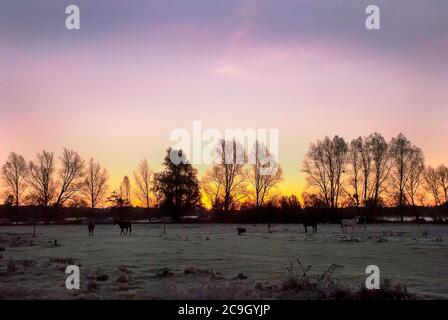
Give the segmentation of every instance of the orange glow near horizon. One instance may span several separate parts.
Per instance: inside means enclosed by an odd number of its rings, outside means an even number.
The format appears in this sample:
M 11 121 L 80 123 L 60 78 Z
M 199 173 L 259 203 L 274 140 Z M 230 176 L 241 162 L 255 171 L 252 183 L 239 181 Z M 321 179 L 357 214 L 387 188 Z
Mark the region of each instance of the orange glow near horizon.
M 309 144 L 326 136 L 340 135 L 347 140 L 379 131 L 388 141 L 401 132 L 424 151 L 426 164 L 434 166 L 448 162 L 446 139 L 448 135 L 448 65 L 446 61 L 448 50 L 447 20 L 442 10 L 408 9 L 407 15 L 401 15 L 395 4 L 383 1 L 382 6 L 396 20 L 378 32 L 367 32 L 360 18 L 364 11 L 361 3 L 321 5 L 286 1 L 280 6 L 275 2 L 254 3 L 250 6 L 239 1 L 224 1 L 219 15 L 214 5 L 204 3 L 200 9 L 182 6 L 182 16 L 165 2 L 133 4 L 110 3 L 111 10 L 101 11 L 93 1 L 83 5 L 83 24 L 79 31 L 68 32 L 55 18 L 41 20 L 34 13 L 32 4 L 24 11 L 11 2 L 12 14 L 0 11 L 0 164 L 4 163 L 9 153 L 15 151 L 31 161 L 37 152 L 47 150 L 59 155 L 64 147 L 76 150 L 85 159 L 92 157 L 109 170 L 109 190 L 117 189 L 124 175 L 130 176 L 139 162 L 146 157 L 154 171 L 159 171 L 167 148 L 174 144 L 168 136 L 176 128 L 191 130 L 193 121 L 200 120 L 205 128 L 226 129 L 279 129 L 279 160 L 284 172 L 284 179 L 279 188 L 282 193 L 300 195 L 306 186 L 300 168 Z M 418 31 L 407 19 L 418 18 L 434 27 Z M 56 3 L 42 3 L 40 12 L 54 14 Z M 198 168 L 200 178 L 207 167 L 201 164 Z M 318 13 L 327 19 L 308 19 Z

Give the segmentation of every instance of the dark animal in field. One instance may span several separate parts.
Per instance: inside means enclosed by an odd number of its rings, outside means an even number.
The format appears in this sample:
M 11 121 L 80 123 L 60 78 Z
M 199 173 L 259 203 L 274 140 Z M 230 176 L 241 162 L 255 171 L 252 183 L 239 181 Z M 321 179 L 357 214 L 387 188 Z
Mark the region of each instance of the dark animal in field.
M 246 232 L 247 231 L 246 228 L 238 227 L 237 229 L 238 235 L 242 235 L 241 234 Z
M 304 220 L 302 223 L 304 227 L 305 231 L 306 234 L 308 230 L 307 227 L 312 227 L 312 233 L 317 233 L 317 222 L 314 220 Z
M 88 225 L 89 236 L 93 236 L 95 225 L 95 224 L 94 220 L 89 220 Z
M 121 230 L 120 233 L 120 235 L 125 234 L 126 236 L 129 230 L 129 235 L 131 236 L 132 231 L 131 222 L 127 221 L 116 220 L 115 218 L 113 226 L 114 224 L 114 226 L 118 224 Z

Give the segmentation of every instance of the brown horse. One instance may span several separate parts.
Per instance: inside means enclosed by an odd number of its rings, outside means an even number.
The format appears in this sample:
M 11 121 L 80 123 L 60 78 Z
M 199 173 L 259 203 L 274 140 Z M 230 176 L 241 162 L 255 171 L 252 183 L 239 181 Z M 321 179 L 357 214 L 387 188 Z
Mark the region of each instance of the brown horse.
M 127 235 L 127 234 L 129 230 L 129 235 L 131 236 L 132 231 L 131 222 L 129 221 L 123 221 L 115 219 L 113 224 L 114 226 L 118 224 L 121 230 L 120 235 L 125 234 L 123 235 Z
M 238 235 L 241 235 L 242 233 L 246 233 L 247 229 L 246 231 L 246 228 L 238 227 L 237 229 Z
M 89 236 L 93 236 L 95 225 L 95 221 L 93 219 L 89 219 L 88 225 L 89 235 Z
M 305 231 L 306 234 L 308 232 L 307 227 L 312 227 L 312 233 L 317 233 L 317 221 L 314 219 L 309 218 L 304 220 L 303 220 L 302 224 L 303 224 Z

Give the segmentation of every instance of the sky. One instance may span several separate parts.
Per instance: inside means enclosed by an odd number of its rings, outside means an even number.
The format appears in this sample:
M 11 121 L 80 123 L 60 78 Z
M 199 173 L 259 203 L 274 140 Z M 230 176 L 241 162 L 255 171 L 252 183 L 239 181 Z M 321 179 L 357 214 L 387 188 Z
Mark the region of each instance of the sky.
M 448 2 L 444 0 L 369 0 L 257 0 L 139 0 L 129 1 L 107 0 L 0 0 L 0 163 L 4 162 L 9 152 L 16 151 L 31 160 L 37 152 L 45 149 L 60 155 L 63 147 L 74 148 L 85 158 L 95 157 L 111 174 L 110 188 L 115 188 L 124 175 L 130 175 L 140 161 L 146 157 L 155 171 L 160 170 L 166 148 L 175 144 L 168 138 L 174 129 L 183 128 L 192 131 L 193 121 L 201 121 L 203 128 L 230 129 L 234 128 L 279 129 L 279 160 L 284 172 L 283 192 L 300 194 L 305 186 L 300 167 L 309 144 L 317 139 L 337 134 L 349 140 L 378 131 L 389 139 L 401 132 L 424 151 L 427 164 L 434 165 L 448 162 L 447 138 L 448 134 Z M 65 7 L 71 4 L 79 5 L 81 15 L 81 29 L 69 31 L 65 27 Z M 365 29 L 365 8 L 369 3 L 380 7 L 381 30 Z M 207 167 L 198 165 L 200 176 Z

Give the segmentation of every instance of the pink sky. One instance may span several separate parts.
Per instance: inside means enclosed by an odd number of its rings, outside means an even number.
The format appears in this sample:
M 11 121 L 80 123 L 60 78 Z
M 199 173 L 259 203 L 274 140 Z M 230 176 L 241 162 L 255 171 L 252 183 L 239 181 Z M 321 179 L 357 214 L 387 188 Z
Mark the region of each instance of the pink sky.
M 448 161 L 447 139 L 448 133 L 448 94 L 446 88 L 448 77 L 446 60 L 448 37 L 434 29 L 435 36 L 412 44 L 399 32 L 394 30 L 399 23 L 389 25 L 393 40 L 386 29 L 380 31 L 385 39 L 374 39 L 364 30 L 358 32 L 356 23 L 337 33 L 335 37 L 313 37 L 315 30 L 309 26 L 310 33 L 266 36 L 260 26 L 267 13 L 253 5 L 248 7 L 240 6 L 226 15 L 239 17 L 234 24 L 220 21 L 191 19 L 168 15 L 164 21 L 146 28 L 141 23 L 120 22 L 125 28 L 112 25 L 110 33 L 89 19 L 78 35 L 67 31 L 40 30 L 33 40 L 12 25 L 9 31 L 0 30 L 0 53 L 0 162 L 4 162 L 9 151 L 15 151 L 30 159 L 38 152 L 45 149 L 59 154 L 63 147 L 74 148 L 85 158 L 94 157 L 111 172 L 111 188 L 115 187 L 124 175 L 131 175 L 138 162 L 146 157 L 155 170 L 160 169 L 165 149 L 174 143 L 169 141 L 169 133 L 178 127 L 192 130 L 192 121 L 201 120 L 204 128 L 273 128 L 279 130 L 280 161 L 285 173 L 284 191 L 298 193 L 303 190 L 303 177 L 299 169 L 309 143 L 326 135 L 339 134 L 348 140 L 377 131 L 389 139 L 401 132 L 424 150 L 427 163 L 433 165 Z M 209 15 L 208 9 L 197 8 L 196 14 L 201 17 Z M 395 43 L 401 39 L 405 43 L 400 47 Z M 428 20 L 435 13 L 428 9 Z M 57 33 L 52 38 L 46 33 Z M 206 168 L 200 165 L 200 174 Z

